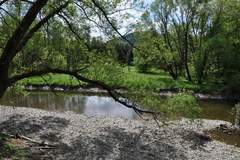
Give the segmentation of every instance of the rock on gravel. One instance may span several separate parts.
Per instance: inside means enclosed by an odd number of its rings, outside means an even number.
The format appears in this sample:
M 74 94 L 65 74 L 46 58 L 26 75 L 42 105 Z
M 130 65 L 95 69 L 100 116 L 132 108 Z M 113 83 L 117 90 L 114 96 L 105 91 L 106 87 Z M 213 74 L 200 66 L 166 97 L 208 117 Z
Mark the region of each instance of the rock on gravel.
M 138 160 L 154 160 L 158 159 L 165 160 L 169 159 L 184 160 L 240 160 L 240 149 L 217 141 L 203 138 L 203 130 L 214 128 L 220 124 L 227 123 L 222 121 L 204 120 L 198 120 L 192 121 L 185 119 L 170 122 L 166 125 L 163 125 L 159 128 L 153 120 L 133 120 L 117 118 L 95 118 L 69 112 L 62 113 L 58 112 L 52 112 L 35 109 L 16 107 L 14 110 L 12 107 L 0 106 L 0 131 L 13 134 L 20 133 L 26 136 L 38 140 L 45 141 L 58 146 L 54 149 L 45 150 L 29 149 L 28 159 L 38 159 L 66 160 L 99 159 Z

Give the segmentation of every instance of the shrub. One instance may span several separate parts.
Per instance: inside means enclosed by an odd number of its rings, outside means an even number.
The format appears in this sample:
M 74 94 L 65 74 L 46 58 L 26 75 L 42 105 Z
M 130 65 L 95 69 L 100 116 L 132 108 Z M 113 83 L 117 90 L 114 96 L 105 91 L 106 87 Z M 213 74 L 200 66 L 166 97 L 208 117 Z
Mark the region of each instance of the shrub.
M 199 105 L 198 104 L 196 99 L 193 95 L 184 93 L 180 93 L 171 97 L 167 98 L 166 103 L 164 107 L 165 112 L 172 116 L 177 117 L 181 116 L 189 118 L 196 118 L 198 117 L 201 110 Z

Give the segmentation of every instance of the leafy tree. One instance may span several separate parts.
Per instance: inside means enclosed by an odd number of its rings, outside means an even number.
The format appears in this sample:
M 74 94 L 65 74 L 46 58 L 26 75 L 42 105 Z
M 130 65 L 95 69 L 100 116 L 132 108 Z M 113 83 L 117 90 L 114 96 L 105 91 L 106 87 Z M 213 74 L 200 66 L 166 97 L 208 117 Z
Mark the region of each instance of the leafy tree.
M 35 76 L 40 76 L 51 73 L 58 74 L 66 74 L 76 78 L 77 80 L 96 85 L 106 90 L 113 99 L 127 107 L 134 109 L 138 113 L 155 113 L 150 111 L 145 111 L 128 102 L 126 98 L 117 92 L 100 80 L 94 80 L 87 77 L 89 75 L 83 76 L 85 74 L 83 70 L 86 68 L 86 64 L 93 65 L 92 60 L 88 58 L 91 57 L 97 52 L 91 52 L 89 45 L 90 41 L 89 36 L 90 27 L 94 24 L 99 27 L 103 27 L 108 33 L 115 31 L 119 36 L 128 41 L 117 29 L 114 18 L 108 18 L 109 11 L 113 12 L 116 10 L 118 5 L 123 2 L 120 0 L 105 1 L 89 0 L 80 1 L 78 0 L 52 1 L 47 0 L 25 1 L 19 1 L 19 5 L 15 8 L 21 9 L 19 12 L 19 21 L 14 17 L 11 16 L 10 12 L 6 12 L 5 9 L 12 10 L 12 1 L 2 0 L 0 3 L 1 18 L 0 31 L 4 32 L 3 24 L 6 17 L 10 17 L 16 25 L 11 28 L 9 36 L 5 36 L 1 41 L 4 47 L 1 49 L 0 58 L 0 98 L 2 97 L 8 88 L 23 79 Z M 19 58 L 21 54 L 25 50 L 34 55 L 29 64 L 23 64 L 23 63 L 27 55 L 21 56 L 25 58 Z M 73 59 L 71 48 L 76 57 L 82 57 L 78 55 L 84 55 L 84 61 L 86 59 L 84 64 L 77 62 L 72 67 L 71 64 Z M 12 67 L 15 62 L 17 65 L 19 70 L 13 71 Z M 38 46 L 44 44 L 43 47 L 32 47 L 34 42 Z M 22 70 L 23 65 L 27 68 Z M 46 43 L 45 39 L 50 40 Z M 110 30 L 107 29 L 111 26 Z
M 35 76 L 35 73 L 44 74 L 52 71 L 47 69 L 51 67 L 65 68 L 67 63 L 66 59 L 65 48 L 76 48 L 72 47 L 67 47 L 66 44 L 70 44 L 71 40 L 80 41 L 85 45 L 88 40 L 85 33 L 87 21 L 93 16 L 107 16 L 107 10 L 110 10 L 121 2 L 119 1 L 111 1 L 111 6 L 107 5 L 106 11 L 101 6 L 105 6 L 103 3 L 99 4 L 98 2 L 93 0 L 89 1 L 72 1 L 68 0 L 64 1 L 59 1 L 37 0 L 36 2 L 26 1 L 20 1 L 13 6 L 11 1 L 1 1 L 0 5 L 1 9 L 1 30 L 3 34 L 6 28 L 5 19 L 11 19 L 11 23 L 16 24 L 8 28 L 10 33 L 1 39 L 1 43 L 5 46 L 1 49 L 0 58 L 0 98 L 9 86 L 22 79 L 31 76 Z M 82 18 L 81 23 L 75 21 L 76 17 Z M 12 68 L 16 68 L 17 65 L 18 71 L 12 72 Z M 15 13 L 20 17 L 16 18 L 11 12 Z M 86 49 L 81 49 L 84 53 L 80 54 L 86 54 Z M 69 30 L 73 33 L 70 37 L 69 33 Z M 29 68 L 21 70 L 24 66 Z M 31 60 L 27 65 L 26 60 Z M 41 69 L 45 72 L 41 73 Z M 68 33 L 64 32 L 66 29 Z M 101 12 L 96 12 L 98 10 Z
M 164 42 L 164 38 L 156 32 L 152 31 L 144 31 L 146 32 L 139 33 L 138 38 L 137 47 L 138 48 L 134 50 L 135 59 L 134 60 L 136 65 L 141 71 L 145 71 L 150 67 L 154 67 L 158 68 L 163 69 L 169 72 L 173 79 L 177 79 L 178 75 L 178 68 L 179 60 L 177 55 L 176 54 L 178 53 L 173 53 L 167 48 L 165 43 Z
M 151 26 L 160 36 L 158 36 L 164 40 L 164 46 L 174 58 L 172 58 L 172 61 L 168 63 L 168 67 L 173 78 L 178 76 L 184 69 L 187 80 L 191 81 L 194 69 L 199 82 L 200 84 L 204 76 L 205 70 L 208 63 L 207 62 L 209 55 L 209 50 L 207 40 L 215 34 L 212 32 L 216 26 L 212 24 L 216 22 L 215 21 L 212 16 L 214 11 L 213 7 L 210 7 L 216 3 L 213 1 L 198 1 L 196 0 L 192 1 L 182 0 L 178 1 L 168 0 L 155 0 L 152 4 L 150 10 L 146 11 L 143 15 L 143 21 L 147 26 Z
M 221 7 L 222 16 L 221 16 L 219 21 L 218 29 L 216 29 L 217 33 L 212 37 L 210 46 L 215 56 L 215 59 L 211 60 L 217 62 L 212 66 L 215 68 L 215 72 L 217 72 L 217 75 L 220 75 L 222 80 L 226 83 L 225 91 L 226 91 L 232 94 L 233 93 L 240 93 L 239 83 L 240 81 L 240 63 L 239 65 L 240 57 L 239 51 L 240 47 L 240 33 L 239 35 L 240 29 L 239 30 L 240 23 L 238 19 L 239 19 L 240 5 L 239 0 L 233 0 L 229 1 L 220 1 L 219 3 L 219 7 Z

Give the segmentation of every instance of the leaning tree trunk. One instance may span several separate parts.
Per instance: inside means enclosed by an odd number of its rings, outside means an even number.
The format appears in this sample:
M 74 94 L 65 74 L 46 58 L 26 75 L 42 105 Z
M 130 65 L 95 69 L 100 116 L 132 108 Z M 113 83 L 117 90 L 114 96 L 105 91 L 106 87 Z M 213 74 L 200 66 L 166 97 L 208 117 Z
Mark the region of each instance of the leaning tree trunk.
M 9 85 L 8 76 L 8 70 L 6 66 L 0 65 L 0 99 L 1 99 L 7 89 Z
M 239 103 L 235 105 L 236 111 L 235 124 L 236 127 L 239 128 L 240 128 L 240 103 Z
M 7 88 L 1 84 L 0 83 L 0 100 L 2 98 Z M 0 82 L 1 83 L 1 80 Z

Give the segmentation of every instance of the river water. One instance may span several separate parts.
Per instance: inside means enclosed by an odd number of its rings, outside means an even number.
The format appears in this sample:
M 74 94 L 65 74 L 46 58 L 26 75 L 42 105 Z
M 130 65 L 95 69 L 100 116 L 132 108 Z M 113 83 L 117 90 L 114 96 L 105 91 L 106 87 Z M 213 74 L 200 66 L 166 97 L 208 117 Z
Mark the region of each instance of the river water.
M 102 95 L 92 95 L 72 93 L 63 93 L 41 92 L 32 92 L 27 96 L 21 96 L 13 98 L 11 95 L 7 94 L 1 99 L 0 104 L 5 105 L 14 105 L 22 107 L 27 107 L 36 108 L 53 111 L 72 111 L 76 113 L 82 113 L 88 116 L 97 116 L 112 117 L 135 118 L 137 117 L 136 113 L 131 109 L 127 108 L 116 102 L 112 98 Z M 234 121 L 234 117 L 233 104 L 227 102 L 219 101 L 199 101 L 202 111 L 200 118 L 210 119 L 221 120 L 232 122 Z

